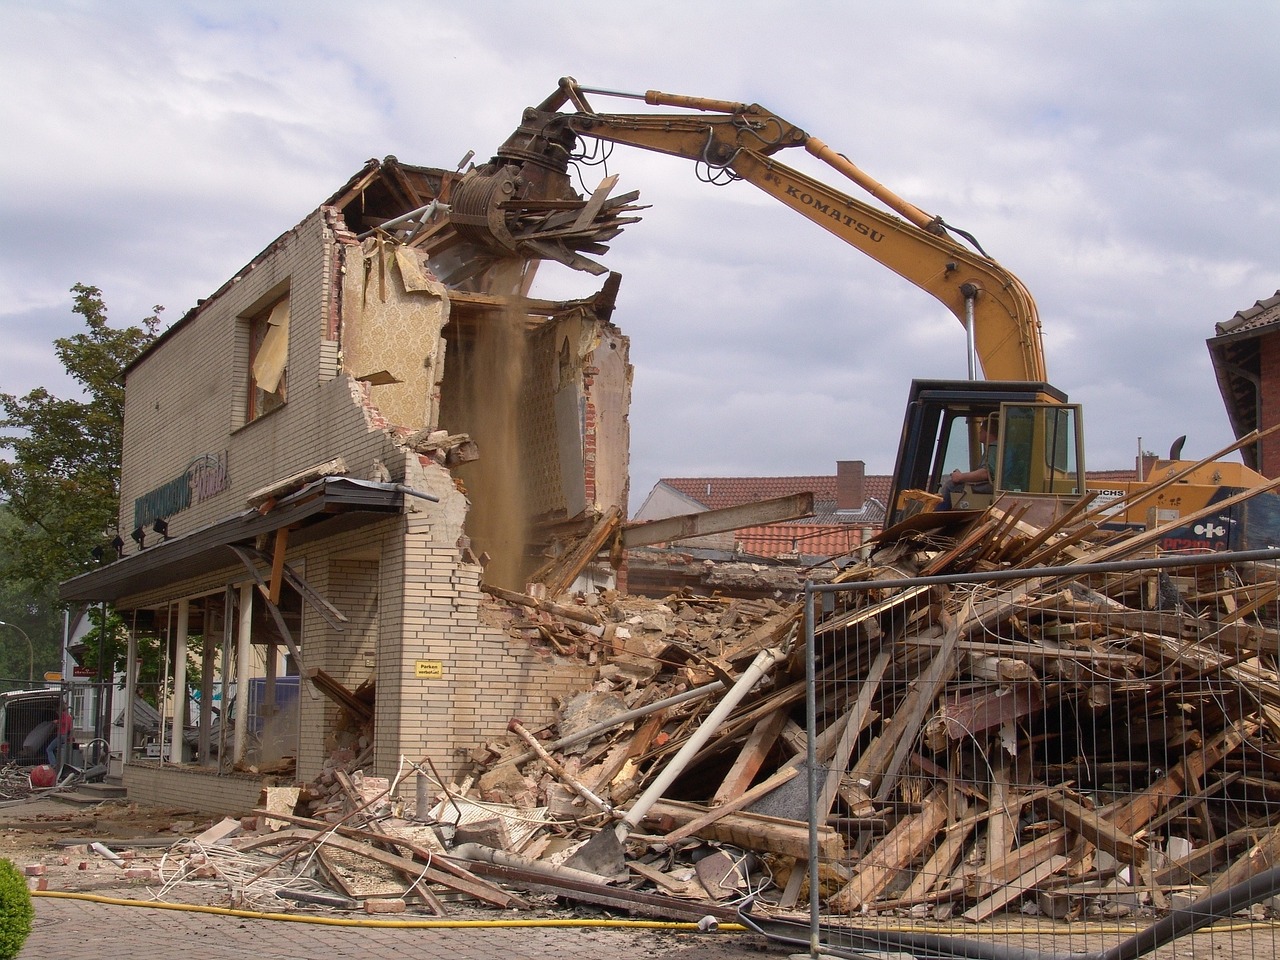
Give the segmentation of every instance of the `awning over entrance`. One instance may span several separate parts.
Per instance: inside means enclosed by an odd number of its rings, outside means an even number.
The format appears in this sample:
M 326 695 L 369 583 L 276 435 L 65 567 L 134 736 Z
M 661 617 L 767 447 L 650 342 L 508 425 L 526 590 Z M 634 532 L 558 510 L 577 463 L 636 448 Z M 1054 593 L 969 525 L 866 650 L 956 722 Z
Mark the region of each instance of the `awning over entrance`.
M 167 540 L 60 584 L 60 598 L 65 601 L 116 602 L 122 597 L 192 578 L 239 562 L 231 546 L 252 545 L 258 536 L 288 527 L 291 545 L 349 530 L 402 512 L 405 493 L 429 499 L 435 498 L 410 490 L 402 484 L 374 482 L 336 476 L 322 478 L 279 500 L 266 514 L 252 508 L 185 535 Z

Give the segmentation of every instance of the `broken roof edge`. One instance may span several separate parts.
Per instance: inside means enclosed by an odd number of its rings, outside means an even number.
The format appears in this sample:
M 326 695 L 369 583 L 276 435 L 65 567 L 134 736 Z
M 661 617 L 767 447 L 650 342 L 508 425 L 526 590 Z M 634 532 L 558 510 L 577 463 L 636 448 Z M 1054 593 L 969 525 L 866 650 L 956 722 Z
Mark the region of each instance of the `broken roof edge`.
M 377 180 L 378 176 L 390 170 L 410 170 L 423 173 L 437 173 L 443 176 L 450 172 L 439 168 L 403 164 L 392 155 L 381 161 L 371 158 L 337 190 L 321 203 L 304 214 L 294 225 L 278 234 L 274 239 L 206 297 L 200 299 L 167 328 L 121 371 L 121 380 L 169 339 L 192 321 L 261 264 L 292 235 L 312 218 L 327 211 L 332 228 L 349 229 L 341 212 L 344 206 L 352 202 L 359 192 Z

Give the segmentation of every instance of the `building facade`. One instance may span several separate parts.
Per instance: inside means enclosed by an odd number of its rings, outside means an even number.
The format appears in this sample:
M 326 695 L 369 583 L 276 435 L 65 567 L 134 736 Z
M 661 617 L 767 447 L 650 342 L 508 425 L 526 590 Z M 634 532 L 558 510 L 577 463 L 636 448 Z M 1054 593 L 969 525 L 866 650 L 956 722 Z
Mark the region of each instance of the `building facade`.
M 171 733 L 154 759 L 131 739 L 121 750 L 126 785 L 159 799 L 187 800 L 197 790 L 204 809 L 238 809 L 259 771 L 289 766 L 299 781 L 314 777 L 336 751 L 368 757 L 367 771 L 392 776 L 402 759 L 431 758 L 446 778 L 464 770 L 466 751 L 519 716 L 532 725 L 551 719 L 557 700 L 590 680 L 587 668 L 531 648 L 485 620 L 482 582 L 517 589 L 563 535 L 627 500 L 628 340 L 609 322 L 616 277 L 590 299 L 556 303 L 527 297 L 536 262 L 494 259 L 432 230 L 423 206 L 447 193 L 456 174 L 387 161 L 369 161 L 344 187 L 170 328 L 127 370 L 120 517 L 109 562 L 62 585 L 66 601 L 111 604 L 129 631 L 130 655 L 123 729 L 134 729 L 135 694 L 167 714 Z M 388 228 L 416 210 L 414 235 Z M 158 650 L 154 677 L 140 671 L 150 645 Z

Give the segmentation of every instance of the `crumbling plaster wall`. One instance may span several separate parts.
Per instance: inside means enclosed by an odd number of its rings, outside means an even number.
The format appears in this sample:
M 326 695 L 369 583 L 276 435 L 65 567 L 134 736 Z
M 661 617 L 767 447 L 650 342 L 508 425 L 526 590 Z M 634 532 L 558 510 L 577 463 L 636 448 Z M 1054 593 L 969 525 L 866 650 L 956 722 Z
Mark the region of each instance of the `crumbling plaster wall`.
M 422 256 L 413 248 L 369 238 L 357 249 L 348 250 L 343 289 L 342 365 L 356 378 L 370 383 L 370 399 L 388 423 L 415 430 L 436 428 L 445 344 L 441 331 L 451 315 L 445 287 L 430 276 Z

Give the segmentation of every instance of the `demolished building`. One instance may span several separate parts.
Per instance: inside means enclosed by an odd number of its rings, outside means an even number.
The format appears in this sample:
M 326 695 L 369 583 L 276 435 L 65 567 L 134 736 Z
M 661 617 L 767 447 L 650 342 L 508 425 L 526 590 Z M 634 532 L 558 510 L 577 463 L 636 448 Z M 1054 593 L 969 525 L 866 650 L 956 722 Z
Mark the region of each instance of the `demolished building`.
M 158 640 L 173 689 L 196 688 L 201 703 L 227 705 L 229 717 L 202 710 L 195 746 L 148 763 L 129 742 L 122 749 L 124 783 L 141 796 L 234 811 L 256 801 L 263 769 L 295 757 L 298 778 L 313 777 L 336 748 L 366 752 L 370 771 L 392 772 L 402 756 L 429 757 L 450 771 L 454 746 L 480 742 L 518 713 L 533 722 L 550 719 L 556 698 L 584 682 L 585 666 L 518 642 L 481 622 L 481 583 L 521 588 L 603 517 L 619 518 L 627 500 L 629 340 L 609 321 L 620 278 L 609 274 L 588 299 L 552 302 L 529 297 L 537 264 L 552 258 L 599 275 L 605 271 L 584 257 L 630 222 L 634 196 L 610 199 L 608 185 L 588 201 L 563 198 L 564 185 L 533 192 L 526 207 L 511 198 L 511 221 L 536 257 L 485 250 L 438 213 L 450 198 L 466 220 L 457 174 L 387 159 L 369 161 L 344 186 L 167 330 L 125 372 L 126 397 L 119 527 L 113 560 L 62 585 L 64 601 L 112 604 L 131 635 L 126 705 L 137 691 L 138 641 Z M 282 725 L 295 734 L 264 753 L 260 726 L 235 720 L 234 690 L 262 686 L 266 716 L 296 708 Z M 377 739 L 361 742 L 349 693 L 377 689 L 364 699 Z M 611 586 L 614 570 L 581 562 L 571 572 Z M 291 675 L 303 690 L 289 706 L 277 695 Z M 185 724 L 171 718 L 179 745 Z

